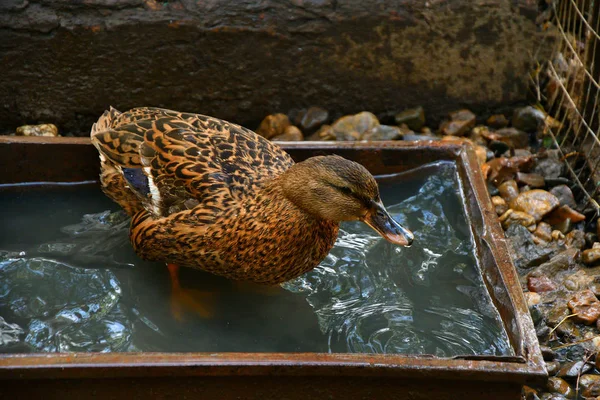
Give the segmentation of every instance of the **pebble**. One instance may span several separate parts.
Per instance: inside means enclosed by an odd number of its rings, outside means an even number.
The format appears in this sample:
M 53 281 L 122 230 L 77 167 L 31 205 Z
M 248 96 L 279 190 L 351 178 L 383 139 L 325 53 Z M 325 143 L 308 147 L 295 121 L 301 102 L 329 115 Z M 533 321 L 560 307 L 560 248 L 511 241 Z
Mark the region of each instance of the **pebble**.
M 423 107 L 417 107 L 402 111 L 395 116 L 395 120 L 398 125 L 405 124 L 409 128 L 414 131 L 420 131 L 424 127 L 425 123 L 425 115 Z
M 491 199 L 493 205 L 498 216 L 502 215 L 503 214 L 508 210 L 508 206 L 507 203 L 502 197 L 498 196 L 493 196 Z
M 553 350 L 548 346 L 540 346 L 540 349 L 542 353 L 543 359 L 546 361 L 552 361 L 556 359 L 557 355 L 555 351 Z
M 407 134 L 403 136 L 403 140 L 408 141 L 439 141 L 440 139 L 439 137 L 431 135 L 423 134 L 424 135 L 414 134 Z
M 562 184 L 552 187 L 549 191 L 558 198 L 561 205 L 566 205 L 574 209 L 577 207 L 573 194 L 571 190 L 567 185 Z
M 487 139 L 504 143 L 511 148 L 526 148 L 529 144 L 529 134 L 520 130 L 513 128 L 503 128 L 493 132 L 488 132 L 486 137 Z
M 548 361 L 544 364 L 546 365 L 546 369 L 548 373 L 549 376 L 552 376 L 556 374 L 560 368 L 560 363 L 557 361 Z
M 497 157 L 499 155 L 504 153 L 511 148 L 505 143 L 499 141 L 491 140 L 488 146 L 493 152 Z
M 586 232 L 585 234 L 585 238 L 586 244 L 588 247 L 592 247 L 594 243 L 598 240 L 598 235 L 592 232 Z
M 331 125 L 324 125 L 319 128 L 319 129 L 313 136 L 319 140 L 324 140 L 322 141 L 331 140 L 335 140 L 336 136 Z
M 554 291 L 556 289 L 556 285 L 554 283 L 549 277 L 545 275 L 535 276 L 530 275 L 527 279 L 527 286 L 529 291 L 537 293 L 544 292 Z
M 571 231 L 572 227 L 573 229 L 573 224 L 571 220 L 567 218 L 557 224 L 553 225 L 553 228 L 558 231 L 562 233 L 564 235 L 560 238 L 564 240 L 566 234 Z
M 442 137 L 441 141 L 454 141 L 462 143 L 467 143 L 473 146 L 478 160 L 479 164 L 482 165 L 486 162 L 487 158 L 487 151 L 485 147 L 476 144 L 469 138 L 448 135 Z
M 469 110 L 464 109 L 450 113 L 450 120 L 443 123 L 440 128 L 440 132 L 444 135 L 463 136 L 469 132 L 475 125 L 476 120 L 476 116 Z
M 552 243 L 546 246 L 540 246 L 536 245 L 533 235 L 524 227 L 520 225 L 512 225 L 505 231 L 505 235 L 509 241 L 511 247 L 514 265 L 518 268 L 527 269 L 535 267 L 549 260 L 551 256 L 557 252 L 557 246 Z
M 548 379 L 547 386 L 547 390 L 552 393 L 557 393 L 561 394 L 567 398 L 574 398 L 575 394 L 573 389 L 570 386 L 565 380 L 558 377 L 552 377 Z
M 499 129 L 508 126 L 509 122 L 505 115 L 501 114 L 497 114 L 489 117 L 486 122 L 487 125 L 495 129 Z
M 534 230 L 534 235 L 535 235 L 540 238 L 549 243 L 552 239 L 551 232 L 552 234 L 552 228 L 548 223 L 544 222 L 540 222 L 537 226 L 535 232 Z
M 583 231 L 579 230 L 574 230 L 570 232 L 565 236 L 565 245 L 568 247 L 572 247 L 580 250 L 583 249 L 586 243 L 585 240 L 585 236 Z
M 562 377 L 575 378 L 580 375 L 584 374 L 593 368 L 592 366 L 582 361 L 577 361 L 575 362 L 568 362 L 562 365 L 560 369 L 557 374 L 557 376 Z
M 583 251 L 582 256 L 582 261 L 587 265 L 593 265 L 599 263 L 600 259 L 600 243 L 596 242 L 591 249 L 587 249 Z
M 528 307 L 532 307 L 541 303 L 541 296 L 537 293 L 533 292 L 523 292 L 524 296 L 527 303 Z
M 495 158 L 486 163 L 482 168 L 485 178 L 489 181 L 499 184 L 513 177 L 517 171 L 527 171 L 533 163 L 533 159 L 531 155 L 529 156 L 517 156 L 508 158 L 504 157 Z
M 299 128 L 295 126 L 291 125 L 287 127 L 286 127 L 283 134 L 275 136 L 276 137 L 271 138 L 271 140 L 276 141 L 302 141 L 303 139 L 303 135 Z
M 348 115 L 341 118 L 334 122 L 331 126 L 337 140 L 345 140 L 352 141 L 361 140 L 364 133 L 379 125 L 379 121 L 375 115 L 369 112 L 364 111 L 354 115 Z
M 515 180 L 508 180 L 499 185 L 498 188 L 500 195 L 505 201 L 509 203 L 515 199 L 519 195 L 519 191 L 517 183 Z
M 562 271 L 568 270 L 577 264 L 577 260 L 579 253 L 578 249 L 569 248 L 555 255 L 548 261 L 540 265 L 528 274 L 535 276 L 545 275 L 553 277 Z
M 547 216 L 546 221 L 552 225 L 556 225 L 568 219 L 575 223 L 585 220 L 585 215 L 582 214 L 574 210 L 568 205 L 562 205 L 553 211 Z
M 536 222 L 540 221 L 544 216 L 552 211 L 559 206 L 559 200 L 553 195 L 545 190 L 535 189 L 520 194 L 510 202 L 510 207 L 516 211 L 522 211 L 533 216 Z
M 265 117 L 256 131 L 260 135 L 268 139 L 284 134 L 287 127 L 291 125 L 288 116 L 284 114 L 279 113 L 275 114 L 269 115 Z
M 556 241 L 563 240 L 565 237 L 564 233 L 559 230 L 553 230 L 551 234 L 552 238 Z
M 542 111 L 535 108 L 531 106 L 526 106 L 526 107 L 515 109 L 513 113 L 512 120 L 512 126 L 517 129 L 527 132 L 535 132 L 538 128 L 544 121 L 547 115 Z
M 54 124 L 41 124 L 37 125 L 27 125 L 21 126 L 16 129 L 16 136 L 36 136 L 51 137 L 55 137 L 59 136 L 58 129 Z
M 525 227 L 529 230 L 533 232 L 535 229 L 535 219 L 530 215 L 524 212 L 519 211 L 515 211 L 509 208 L 504 214 L 499 217 L 499 221 L 502 225 L 504 229 L 508 229 L 509 225 L 517 224 L 521 225 Z
M 555 158 L 554 153 L 549 153 L 553 155 L 546 158 L 539 159 L 537 163 L 533 168 L 533 172 L 537 173 L 545 177 L 547 182 L 550 178 L 559 178 L 563 173 L 563 162 L 560 161 L 557 156 Z
M 579 382 L 580 395 L 586 398 L 600 396 L 600 375 L 592 374 L 585 374 L 580 377 Z
M 600 316 L 600 302 L 591 290 L 586 289 L 579 292 L 567 303 L 570 310 L 578 315 L 573 317 L 574 320 L 585 324 L 590 325 L 596 322 Z
M 529 173 L 517 172 L 516 177 L 516 181 L 522 185 L 526 185 L 533 188 L 540 188 L 545 186 L 545 181 L 544 177 L 538 174 L 533 173 Z
M 404 133 L 413 132 L 407 129 L 403 131 L 402 128 L 396 127 L 397 126 L 378 125 L 366 132 L 362 135 L 362 140 L 377 141 L 395 140 L 402 139 Z
M 302 129 L 302 130 L 310 132 L 315 130 L 324 124 L 329 119 L 329 115 L 328 111 L 322 108 L 313 106 L 307 109 L 305 113 L 301 114 L 301 118 L 299 119 L 298 124 Z

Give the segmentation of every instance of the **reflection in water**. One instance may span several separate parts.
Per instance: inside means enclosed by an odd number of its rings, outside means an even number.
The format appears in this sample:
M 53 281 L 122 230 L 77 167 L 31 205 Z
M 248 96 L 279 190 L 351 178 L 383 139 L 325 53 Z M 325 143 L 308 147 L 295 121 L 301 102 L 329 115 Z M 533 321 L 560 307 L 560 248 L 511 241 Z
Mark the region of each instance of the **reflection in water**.
M 122 212 L 96 212 L 105 208 L 117 209 L 95 189 L 47 189 L 21 193 L 4 193 L 0 215 L 6 223 L 0 239 L 3 250 L 0 254 L 0 352 L 44 351 L 311 351 L 428 354 L 445 357 L 463 354 L 512 354 L 497 313 L 491 302 L 475 264 L 470 233 L 457 192 L 456 172 L 452 164 L 443 163 L 420 170 L 419 177 L 390 177 L 381 184 L 382 197 L 392 215 L 415 233 L 415 244 L 408 249 L 391 245 L 361 223 L 344 223 L 335 247 L 318 268 L 303 276 L 282 286 L 286 289 L 275 296 L 242 292 L 226 280 L 198 271 L 182 270 L 183 285 L 211 291 L 216 300 L 215 318 L 206 321 L 190 314 L 184 323 L 175 323 L 168 311 L 169 284 L 164 265 L 140 261 L 133 253 L 127 240 L 128 220 Z M 22 228 L 10 232 L 9 226 Z

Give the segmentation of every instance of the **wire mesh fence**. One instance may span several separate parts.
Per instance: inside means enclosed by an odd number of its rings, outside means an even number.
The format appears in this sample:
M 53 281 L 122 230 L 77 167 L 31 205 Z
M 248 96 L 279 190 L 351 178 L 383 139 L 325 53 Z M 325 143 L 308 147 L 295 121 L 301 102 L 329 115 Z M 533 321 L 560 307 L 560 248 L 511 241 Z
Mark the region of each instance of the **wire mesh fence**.
M 556 0 L 543 2 L 547 9 L 542 13 L 541 26 L 551 40 L 545 41 L 545 45 L 552 43 L 553 49 L 551 58 L 540 65 L 532 75 L 538 100 L 549 115 L 544 126 L 545 143 L 558 149 L 560 156 L 564 161 L 579 193 L 584 197 L 585 209 L 593 209 L 597 215 L 600 211 L 598 203 L 600 194 L 600 27 L 600 0 Z

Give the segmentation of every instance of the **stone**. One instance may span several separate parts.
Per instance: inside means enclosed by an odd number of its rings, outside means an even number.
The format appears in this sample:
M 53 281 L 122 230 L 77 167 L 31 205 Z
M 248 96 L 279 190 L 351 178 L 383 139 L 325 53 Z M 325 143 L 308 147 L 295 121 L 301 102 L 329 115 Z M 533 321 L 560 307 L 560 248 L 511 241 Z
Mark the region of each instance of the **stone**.
M 592 374 L 583 374 L 579 379 L 579 388 L 581 396 L 585 398 L 596 397 L 600 396 L 600 375 Z
M 575 223 L 585 220 L 585 215 L 582 214 L 574 210 L 568 205 L 563 205 L 550 212 L 545 219 L 548 223 L 552 225 L 556 225 L 568 219 Z
M 329 115 L 328 111 L 322 108 L 313 106 L 311 107 L 303 114 L 298 122 L 298 124 L 303 131 L 310 132 L 314 131 L 323 125 L 329 119 Z
M 592 366 L 582 361 L 578 361 L 574 362 L 568 362 L 562 365 L 560 369 L 557 374 L 558 377 L 576 378 L 580 375 L 584 374 L 593 368 Z
M 488 132 L 486 139 L 504 143 L 510 148 L 525 148 L 529 146 L 529 134 L 520 130 L 513 128 L 503 128 L 493 132 Z
M 528 386 L 523 386 L 522 390 L 521 399 L 522 400 L 539 400 L 539 398 L 536 390 Z
M 498 196 L 493 196 L 491 199 L 493 205 L 498 216 L 502 215 L 503 214 L 508 210 L 508 206 L 507 203 L 502 197 Z
M 598 240 L 598 235 L 592 232 L 586 232 L 585 235 L 584 235 L 587 247 L 592 247 L 594 243 Z
M 568 306 L 571 311 L 578 315 L 573 317 L 574 320 L 585 324 L 590 325 L 596 322 L 600 316 L 600 303 L 592 291 L 587 289 L 579 292 L 568 302 Z
M 471 131 L 469 138 L 471 140 L 475 143 L 480 145 L 485 146 L 487 145 L 487 141 L 484 136 L 485 133 L 489 131 L 489 129 L 485 126 L 475 126 Z
M 331 125 L 323 125 L 313 136 L 319 140 L 335 140 L 336 136 Z
M 423 107 L 419 107 L 408 109 L 396 114 L 395 119 L 397 125 L 406 124 L 407 127 L 414 131 L 419 131 L 424 127 L 425 123 L 425 115 Z
M 547 261 L 558 251 L 556 245 L 538 246 L 533 239 L 533 236 L 526 227 L 518 224 L 513 224 L 505 231 L 505 235 L 509 241 L 510 245 L 512 249 L 513 261 L 516 267 L 522 269 L 527 269 L 535 267 Z M 547 275 L 552 276 L 549 272 Z
M 16 136 L 32 136 L 55 137 L 60 136 L 58 132 L 58 128 L 53 124 L 41 124 L 37 125 L 24 125 L 16 128 Z
M 511 158 L 503 157 L 495 158 L 485 163 L 482 167 L 482 171 L 486 179 L 498 185 L 506 180 L 513 179 L 517 171 L 528 171 L 533 163 L 533 157 L 530 155 L 524 157 L 520 156 L 510 157 Z
M 555 179 L 561 177 L 563 173 L 564 164 L 559 159 L 552 157 L 546 157 L 538 160 L 537 164 L 533 168 L 533 172 L 542 175 L 547 181 L 550 177 Z
M 403 133 L 413 132 L 407 129 L 402 131 L 402 128 L 394 126 L 382 125 L 378 125 L 363 134 L 362 140 L 375 141 L 397 140 L 402 139 Z
M 554 277 L 561 272 L 573 268 L 577 265 L 577 261 L 579 253 L 578 249 L 571 248 L 563 251 L 555 255 L 548 261 L 540 265 L 529 273 L 528 276 L 541 276 L 545 275 Z
M 493 140 L 489 142 L 488 146 L 490 150 L 492 150 L 495 156 L 499 156 L 502 154 L 506 153 L 510 148 L 506 143 L 499 141 Z
M 579 250 L 583 249 L 585 245 L 585 235 L 583 231 L 579 230 L 574 230 L 570 232 L 565 236 L 565 244 L 567 247 L 571 247 L 575 248 Z
M 565 239 L 565 237 L 564 233 L 559 230 L 553 230 L 551 234 L 553 240 L 557 241 Z
M 500 195 L 505 201 L 509 203 L 515 199 L 519 195 L 519 191 L 517 183 L 515 180 L 508 180 L 499 185 L 498 188 Z
M 566 205 L 574 209 L 577 205 L 572 192 L 570 188 L 566 184 L 563 184 L 552 187 L 549 191 L 558 198 L 561 205 Z
M 540 349 L 542 353 L 543 359 L 546 361 L 552 361 L 556 359 L 557 355 L 555 351 L 553 349 L 548 346 L 540 346 Z
M 544 364 L 546 365 L 546 369 L 548 373 L 549 376 L 553 376 L 554 375 L 559 371 L 560 367 L 560 363 L 557 361 L 548 361 Z
M 533 276 L 529 275 L 527 279 L 527 286 L 529 291 L 537 293 L 554 291 L 556 289 L 556 285 L 554 283 L 547 275 Z
M 505 230 L 510 226 L 514 224 L 518 224 L 526 227 L 531 231 L 535 230 L 535 219 L 530 215 L 524 212 L 516 211 L 509 209 L 503 215 L 499 217 L 499 222 L 501 222 L 502 226 Z
M 517 211 L 522 211 L 533 216 L 536 222 L 539 222 L 544 216 L 552 211 L 559 206 L 559 200 L 553 195 L 545 190 L 535 189 L 520 194 L 509 203 L 511 208 Z
M 491 115 L 486 121 L 486 124 L 491 127 L 495 129 L 499 129 L 508 126 L 509 122 L 505 115 L 501 114 Z
M 408 141 L 439 141 L 440 139 L 439 137 L 431 135 L 425 134 L 422 135 L 418 134 L 406 134 L 403 136 L 403 140 Z
M 547 384 L 547 390 L 552 393 L 557 393 L 561 394 L 567 398 L 575 398 L 575 392 L 565 380 L 558 377 L 549 377 Z
M 364 111 L 354 115 L 348 115 L 339 119 L 332 124 L 332 128 L 337 140 L 341 140 L 352 141 L 361 140 L 363 135 L 368 131 L 379 125 L 379 121 L 375 115 L 369 112 Z
M 287 115 L 281 113 L 269 115 L 265 117 L 255 132 L 268 139 L 284 134 L 287 127 L 291 125 L 291 124 Z
M 541 303 L 541 297 L 538 293 L 534 292 L 524 292 L 523 294 L 527 303 L 528 307 L 532 307 Z
M 521 184 L 526 185 L 532 188 L 540 188 L 545 186 L 545 182 L 544 177 L 538 174 L 532 173 L 517 172 L 516 177 L 516 181 Z
M 517 129 L 527 132 L 535 132 L 544 122 L 546 115 L 543 111 L 537 109 L 531 106 L 520 108 L 514 110 L 512 118 L 512 126 Z
M 475 151 L 479 164 L 481 165 L 485 163 L 487 159 L 487 151 L 485 147 L 476 144 L 469 138 L 447 135 L 442 137 L 441 141 L 450 141 L 462 143 L 467 143 L 473 147 Z
M 599 263 L 600 261 L 600 247 L 597 246 L 590 249 L 588 249 L 584 250 L 582 254 L 582 261 L 587 265 L 594 265 Z
M 540 222 L 537 226 L 535 232 L 534 230 L 534 235 L 538 237 L 547 242 L 550 242 L 552 239 L 551 232 L 552 234 L 552 229 L 550 225 L 548 223 L 544 222 Z
M 302 141 L 304 138 L 302 133 L 298 127 L 291 125 L 287 127 L 286 127 L 283 134 L 271 138 L 271 140 L 276 141 Z
M 464 109 L 450 113 L 450 120 L 443 123 L 440 128 L 440 132 L 444 135 L 463 136 L 468 133 L 470 129 L 471 129 L 475 126 L 476 118 L 475 114 L 468 110 Z

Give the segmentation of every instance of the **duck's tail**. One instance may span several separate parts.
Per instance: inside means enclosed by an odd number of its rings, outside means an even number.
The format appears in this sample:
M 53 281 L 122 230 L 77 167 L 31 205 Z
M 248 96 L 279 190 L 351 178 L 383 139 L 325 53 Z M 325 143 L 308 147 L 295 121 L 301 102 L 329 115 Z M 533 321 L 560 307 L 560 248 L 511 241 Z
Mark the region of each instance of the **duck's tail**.
M 96 123 L 93 124 L 91 129 L 90 136 L 94 136 L 96 133 L 104 131 L 110 130 L 114 123 L 117 118 L 122 114 L 120 112 L 111 106 L 111 107 L 102 114 Z

